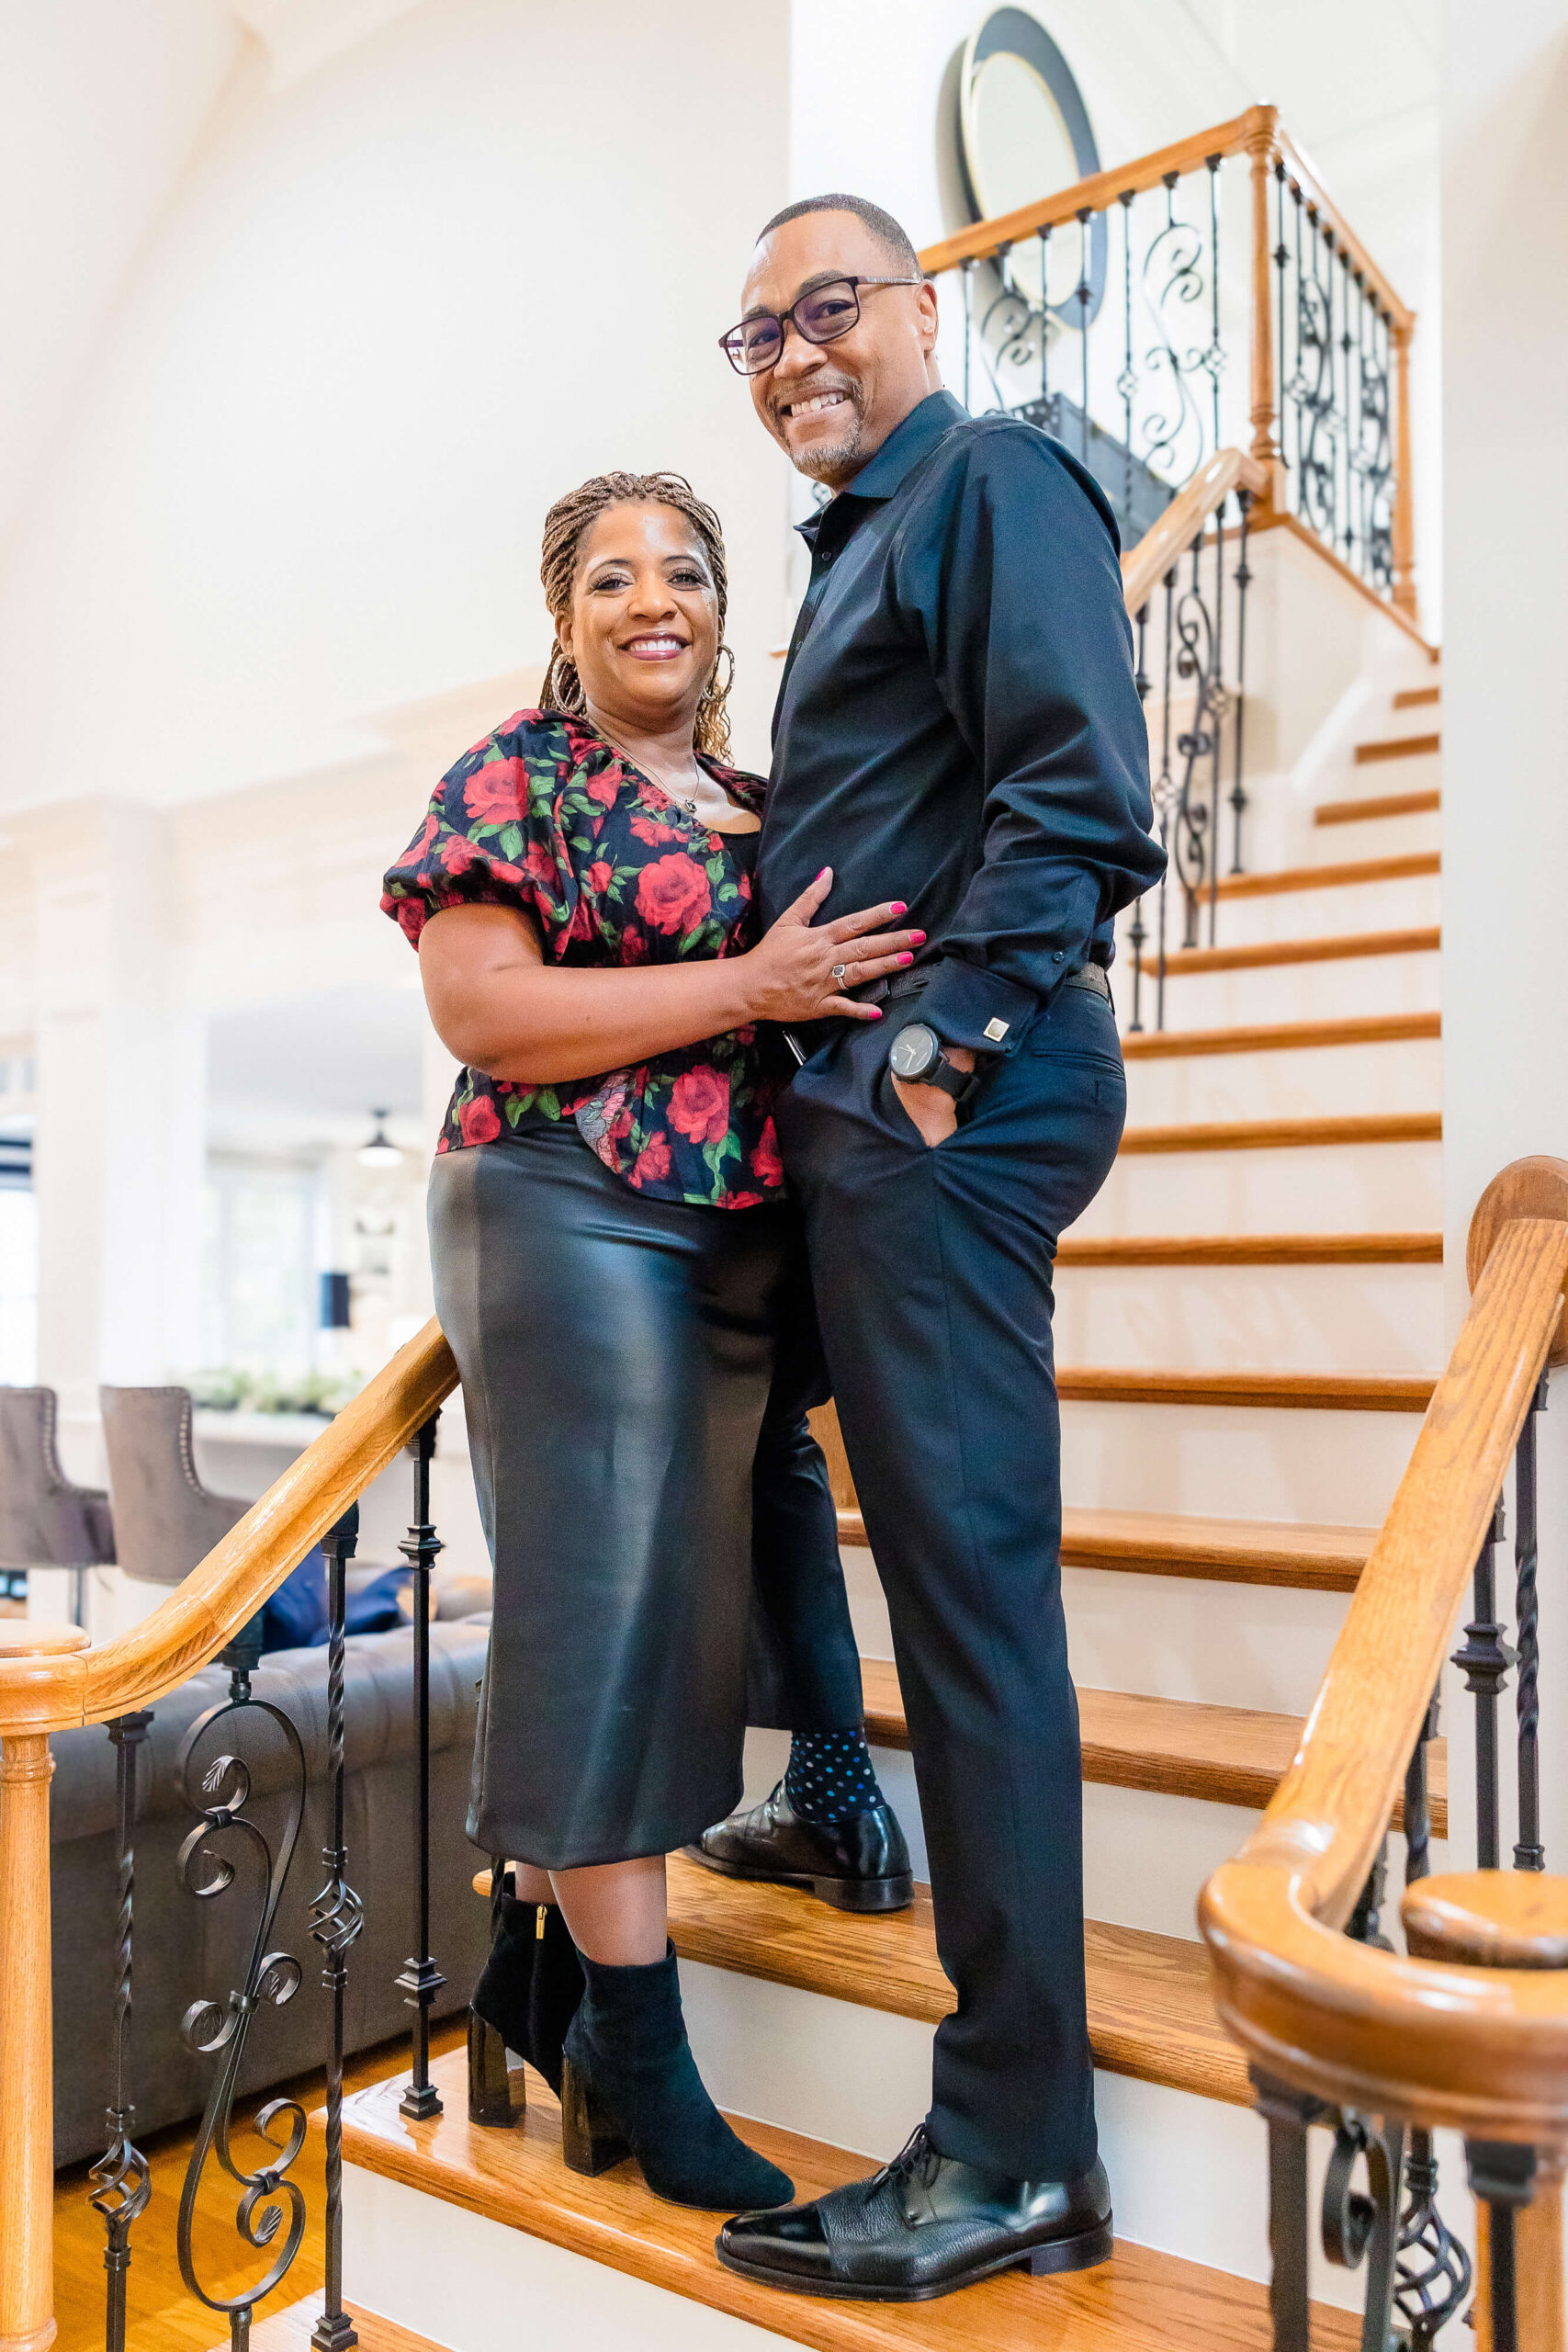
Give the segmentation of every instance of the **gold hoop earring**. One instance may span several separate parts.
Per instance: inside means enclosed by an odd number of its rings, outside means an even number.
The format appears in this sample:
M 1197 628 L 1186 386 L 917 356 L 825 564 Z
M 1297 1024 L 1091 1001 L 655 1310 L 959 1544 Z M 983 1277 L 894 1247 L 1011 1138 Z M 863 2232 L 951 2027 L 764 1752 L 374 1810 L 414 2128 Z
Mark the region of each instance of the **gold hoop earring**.
M 555 706 L 569 716 L 582 716 L 585 710 L 585 697 L 580 675 L 575 665 L 566 657 L 558 655 L 550 684 Z
M 726 644 L 722 644 L 716 661 L 714 670 L 701 700 L 703 707 L 725 703 L 733 686 L 735 675 L 735 661 L 732 650 Z M 717 684 L 719 662 L 728 659 L 728 670 L 722 687 Z

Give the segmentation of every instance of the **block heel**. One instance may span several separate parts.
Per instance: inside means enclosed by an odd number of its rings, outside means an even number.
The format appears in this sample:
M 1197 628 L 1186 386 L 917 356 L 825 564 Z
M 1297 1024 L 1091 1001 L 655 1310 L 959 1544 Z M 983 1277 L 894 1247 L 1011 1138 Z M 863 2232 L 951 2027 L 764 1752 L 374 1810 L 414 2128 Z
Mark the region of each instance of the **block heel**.
M 1113 2252 L 1113 2229 L 1109 2220 L 1102 2225 L 1076 2236 L 1043 2245 L 1032 2251 L 1022 2265 L 1033 2276 L 1050 2276 L 1093 2267 L 1110 2260 Z
M 525 2104 L 525 2093 L 522 2089 L 514 2101 L 506 2063 L 506 2045 L 502 2034 L 474 2009 L 470 2007 L 468 2025 L 468 2117 L 470 2123 L 486 2128 L 511 2129 L 516 2123 Z
M 563 2158 L 569 2170 L 588 2177 L 596 2177 L 630 2157 L 631 2146 L 607 2108 L 568 2056 L 563 2066 L 561 2101 Z
M 814 1894 L 819 1900 L 840 1910 L 860 1914 L 885 1914 L 907 1908 L 912 1903 L 913 1884 L 912 1873 L 874 1879 L 850 1879 L 840 1877 L 818 1877 L 809 1881 Z

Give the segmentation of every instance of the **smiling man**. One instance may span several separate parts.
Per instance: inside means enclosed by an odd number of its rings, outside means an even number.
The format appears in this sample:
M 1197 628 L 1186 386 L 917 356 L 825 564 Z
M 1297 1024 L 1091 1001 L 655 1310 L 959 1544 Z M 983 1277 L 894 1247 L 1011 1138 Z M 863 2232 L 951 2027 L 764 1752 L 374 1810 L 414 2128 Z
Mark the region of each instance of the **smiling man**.
M 1111 2199 L 1096 2147 L 1082 1946 L 1080 1754 L 1061 1600 L 1059 1427 L 1052 1354 L 1052 1265 L 1058 1236 L 1094 1198 L 1117 1152 L 1125 1091 L 1108 978 L 1114 914 L 1160 875 L 1113 516 L 1093 480 L 1043 432 L 1008 416 L 972 419 L 939 384 L 936 298 L 901 227 L 874 204 L 834 194 L 787 208 L 762 231 L 726 350 L 770 435 L 833 498 L 804 529 L 813 564 L 782 681 L 757 874 L 764 921 L 831 865 L 838 908 L 902 898 L 929 942 L 909 973 L 857 987 L 883 1008 L 880 1023 L 823 1023 L 795 1040 L 803 1061 L 776 1114 L 787 1171 L 805 1206 L 818 1309 L 848 1457 L 887 1600 L 927 1837 L 939 1953 L 958 2001 L 936 2036 L 931 2109 L 901 2157 L 874 2176 L 804 2207 L 730 2222 L 718 2241 L 728 2265 L 787 2290 L 878 2300 L 926 2299 L 1021 2262 L 1037 2272 L 1087 2267 L 1111 2252 Z M 710 1831 L 758 1877 L 785 1874 L 763 1821 Z

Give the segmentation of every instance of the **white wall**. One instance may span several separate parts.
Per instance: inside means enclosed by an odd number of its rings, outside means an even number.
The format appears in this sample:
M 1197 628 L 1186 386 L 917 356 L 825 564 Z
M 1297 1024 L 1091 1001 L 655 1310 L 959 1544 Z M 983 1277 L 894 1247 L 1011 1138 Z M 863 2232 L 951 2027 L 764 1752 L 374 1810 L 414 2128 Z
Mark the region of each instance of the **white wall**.
M 1568 800 L 1561 781 L 1568 735 L 1568 447 L 1561 391 L 1568 372 L 1568 162 L 1560 130 L 1568 103 L 1568 6 L 1563 0 L 1518 0 L 1506 11 L 1477 11 L 1465 0 L 1446 0 L 1442 194 L 1445 232 L 1445 453 L 1449 593 L 1443 676 L 1445 917 L 1443 974 L 1448 1283 L 1450 1329 L 1464 1312 L 1463 1241 L 1474 1201 L 1497 1170 L 1527 1153 L 1568 1154 L 1568 1062 L 1562 1038 L 1568 997 Z M 1559 1372 L 1542 1429 L 1545 1803 L 1548 1864 L 1562 1870 L 1568 1852 L 1568 1375 Z M 1469 1738 L 1468 1701 L 1456 1701 L 1451 1730 Z M 1500 1614 L 1512 1615 L 1507 1577 Z

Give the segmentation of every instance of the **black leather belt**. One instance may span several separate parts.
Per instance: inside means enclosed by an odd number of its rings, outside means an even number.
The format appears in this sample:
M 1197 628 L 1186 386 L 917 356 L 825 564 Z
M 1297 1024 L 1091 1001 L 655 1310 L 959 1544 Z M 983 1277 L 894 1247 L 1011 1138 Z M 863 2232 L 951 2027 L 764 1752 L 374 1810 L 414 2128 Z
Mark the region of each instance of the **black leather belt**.
M 880 1003 L 918 994 L 928 983 L 932 975 L 931 968 L 871 980 L 845 992 L 863 1002 Z M 1065 978 L 1060 986 L 1086 988 L 1110 1001 L 1111 991 L 1105 968 L 1097 963 L 1088 963 Z

